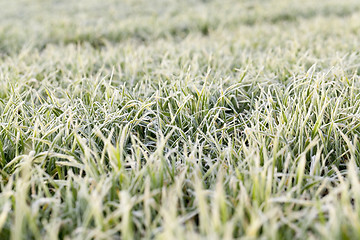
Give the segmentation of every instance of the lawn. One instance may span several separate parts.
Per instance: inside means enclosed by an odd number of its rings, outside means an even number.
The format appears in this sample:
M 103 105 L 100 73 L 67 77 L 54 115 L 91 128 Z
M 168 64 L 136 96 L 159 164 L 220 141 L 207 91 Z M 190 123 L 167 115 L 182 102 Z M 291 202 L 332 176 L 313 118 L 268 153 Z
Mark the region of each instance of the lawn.
M 188 239 L 360 239 L 360 2 L 356 0 L 321 0 L 317 1 L 273 0 L 121 0 L 63 0 L 0 0 L 0 239 Z

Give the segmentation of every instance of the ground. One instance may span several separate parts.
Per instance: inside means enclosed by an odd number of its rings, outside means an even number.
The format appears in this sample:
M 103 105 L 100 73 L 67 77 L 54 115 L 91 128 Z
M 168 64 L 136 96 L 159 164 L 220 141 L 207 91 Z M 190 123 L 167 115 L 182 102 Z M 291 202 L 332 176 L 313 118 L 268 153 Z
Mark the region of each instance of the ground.
M 9 1 L 1 0 L 0 8 L 0 239 L 276 239 L 360 239 L 360 144 L 358 135 L 360 131 L 360 2 L 353 0 L 302 1 L 284 0 L 255 1 L 219 0 L 123 0 L 36 1 L 24 0 Z

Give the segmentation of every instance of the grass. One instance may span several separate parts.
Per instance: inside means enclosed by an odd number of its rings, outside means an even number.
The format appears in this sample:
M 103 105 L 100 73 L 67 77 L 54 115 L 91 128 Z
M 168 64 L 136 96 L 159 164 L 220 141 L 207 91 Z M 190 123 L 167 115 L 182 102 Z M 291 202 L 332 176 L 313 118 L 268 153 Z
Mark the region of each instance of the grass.
M 259 1 L 213 0 L 207 1 L 143 0 L 111 1 L 40 1 L 17 0 L 0 2 L 0 239 L 358 239 L 360 235 L 360 71 L 358 43 L 360 30 L 360 5 L 356 0 L 336 1 L 295 1 L 287 0 Z

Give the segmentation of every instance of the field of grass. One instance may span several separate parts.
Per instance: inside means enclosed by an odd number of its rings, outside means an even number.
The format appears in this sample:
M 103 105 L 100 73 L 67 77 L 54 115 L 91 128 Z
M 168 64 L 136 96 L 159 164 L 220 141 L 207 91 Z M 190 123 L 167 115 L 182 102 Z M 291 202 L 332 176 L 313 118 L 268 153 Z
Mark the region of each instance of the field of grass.
M 58 1 L 54 0 L 0 0 L 0 239 L 292 239 L 360 239 L 360 2 L 356 0 L 322 0 L 318 1 L 272 0 L 265 1 L 237 0 L 101 0 Z

